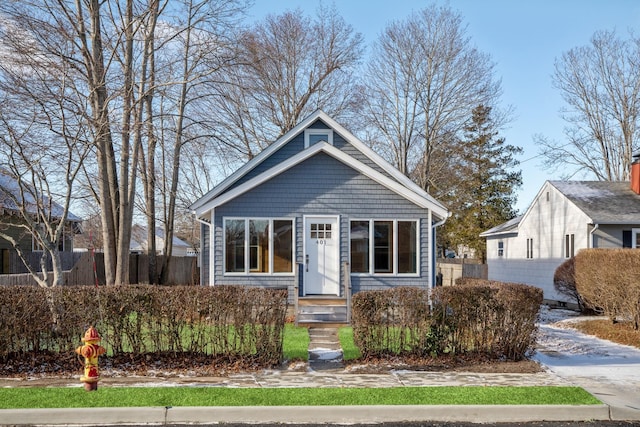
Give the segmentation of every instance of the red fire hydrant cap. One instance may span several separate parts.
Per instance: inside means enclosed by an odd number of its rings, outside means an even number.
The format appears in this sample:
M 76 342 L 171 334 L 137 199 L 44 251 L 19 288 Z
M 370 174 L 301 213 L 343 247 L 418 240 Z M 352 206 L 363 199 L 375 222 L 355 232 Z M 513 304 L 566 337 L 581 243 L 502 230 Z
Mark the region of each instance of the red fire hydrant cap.
M 102 340 L 97 330 L 92 326 L 90 326 L 85 333 L 84 337 L 82 339 L 83 342 L 92 341 L 98 341 Z

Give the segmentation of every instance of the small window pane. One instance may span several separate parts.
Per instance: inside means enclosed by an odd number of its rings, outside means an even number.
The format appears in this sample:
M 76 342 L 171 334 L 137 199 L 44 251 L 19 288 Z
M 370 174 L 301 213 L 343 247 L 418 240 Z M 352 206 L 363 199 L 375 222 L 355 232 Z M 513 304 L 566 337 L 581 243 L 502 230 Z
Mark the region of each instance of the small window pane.
M 293 236 L 292 232 L 293 228 L 293 224 L 291 220 L 273 220 L 273 250 L 274 254 L 273 267 L 275 273 L 289 272 L 293 272 Z
M 351 221 L 350 237 L 351 257 L 351 272 L 360 273 L 369 273 L 369 221 Z
M 249 220 L 249 239 L 250 243 L 249 252 L 249 267 L 251 272 L 258 273 L 269 273 L 269 220 Z
M 374 272 L 379 273 L 393 273 L 393 221 L 374 221 Z
M 398 221 L 398 273 L 417 273 L 417 245 L 416 243 L 417 229 L 415 221 Z
M 245 264 L 244 260 L 245 254 L 245 220 L 230 220 L 225 222 L 225 252 L 226 256 L 225 263 L 225 272 L 245 272 Z
M 309 134 L 308 136 L 309 146 L 311 146 L 317 143 L 322 141 L 325 142 L 329 142 L 329 134 L 327 133 L 322 133 L 320 134 Z

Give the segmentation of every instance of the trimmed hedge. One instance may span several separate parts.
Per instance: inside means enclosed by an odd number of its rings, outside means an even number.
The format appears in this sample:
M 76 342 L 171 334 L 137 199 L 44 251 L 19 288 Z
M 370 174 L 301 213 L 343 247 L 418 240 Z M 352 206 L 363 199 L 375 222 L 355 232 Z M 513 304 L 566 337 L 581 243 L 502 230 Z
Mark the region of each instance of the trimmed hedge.
M 381 291 L 362 291 L 353 296 L 352 322 L 355 342 L 364 357 L 397 356 L 435 356 L 447 353 L 461 354 L 466 353 L 483 354 L 491 357 L 512 360 L 521 360 L 532 350 L 536 337 L 536 321 L 543 295 L 539 288 L 525 285 L 494 282 L 483 280 L 466 280 L 463 285 L 437 288 L 432 291 L 430 308 L 428 290 L 415 288 L 397 288 Z
M 278 364 L 282 357 L 282 342 L 287 305 L 287 290 L 269 290 L 236 286 L 197 287 L 191 286 L 160 287 L 156 286 L 119 286 L 99 287 L 82 286 L 78 287 L 59 287 L 46 289 L 37 287 L 0 287 L 0 360 L 6 360 L 13 354 L 46 352 L 69 353 L 82 344 L 80 339 L 89 325 L 95 326 L 103 340 L 101 344 L 113 355 L 125 353 L 143 354 L 168 352 L 224 356 L 232 360 L 250 359 L 256 363 L 268 365 Z
M 598 308 L 613 321 L 624 320 L 633 322 L 635 329 L 639 329 L 640 319 L 640 250 L 630 249 L 586 249 L 580 251 L 575 258 L 575 275 L 576 289 L 584 300 L 589 306 Z

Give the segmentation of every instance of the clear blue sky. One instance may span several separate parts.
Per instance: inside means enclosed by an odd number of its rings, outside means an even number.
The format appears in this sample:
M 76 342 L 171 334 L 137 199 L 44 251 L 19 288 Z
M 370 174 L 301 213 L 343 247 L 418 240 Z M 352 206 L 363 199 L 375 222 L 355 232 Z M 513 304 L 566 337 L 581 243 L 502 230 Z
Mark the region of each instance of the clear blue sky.
M 517 208 L 522 212 L 527 208 L 545 181 L 561 178 L 562 171 L 553 172 L 543 169 L 537 156 L 538 150 L 533 141 L 533 135 L 540 134 L 562 142 L 564 122 L 559 118 L 559 111 L 563 104 L 560 94 L 552 87 L 551 78 L 556 58 L 569 49 L 588 44 L 592 35 L 599 30 L 616 30 L 621 37 L 627 38 L 629 29 L 640 35 L 640 0 L 451 0 L 434 2 L 440 5 L 447 5 L 462 15 L 472 42 L 479 50 L 490 55 L 496 64 L 496 77 L 502 79 L 504 104 L 515 108 L 515 119 L 501 135 L 511 144 L 519 146 L 525 150 L 520 159 L 523 172 L 523 187 L 518 193 Z M 433 2 L 429 0 L 335 0 L 336 8 L 346 21 L 365 37 L 368 46 L 390 21 L 404 19 L 413 11 L 420 10 Z M 256 0 L 250 12 L 250 19 L 260 19 L 269 13 L 278 14 L 284 11 L 298 8 L 313 16 L 319 3 L 314 0 Z M 576 176 L 575 179 L 592 179 L 588 176 Z M 324 4 L 329 5 L 333 2 L 324 0 Z

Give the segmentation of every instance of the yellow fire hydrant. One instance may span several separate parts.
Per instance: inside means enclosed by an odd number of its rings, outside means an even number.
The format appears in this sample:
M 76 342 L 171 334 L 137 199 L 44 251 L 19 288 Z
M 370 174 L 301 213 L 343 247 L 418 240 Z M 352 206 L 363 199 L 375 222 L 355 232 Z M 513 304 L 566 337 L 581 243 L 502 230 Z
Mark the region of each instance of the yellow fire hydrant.
M 84 387 L 86 391 L 93 391 L 98 389 L 98 382 L 100 378 L 98 364 L 98 357 L 106 352 L 106 349 L 98 344 L 100 342 L 101 338 L 96 329 L 92 325 L 87 330 L 82 340 L 85 344 L 77 348 L 75 352 L 85 358 L 83 366 L 84 366 L 84 374 L 79 380 L 84 383 Z

